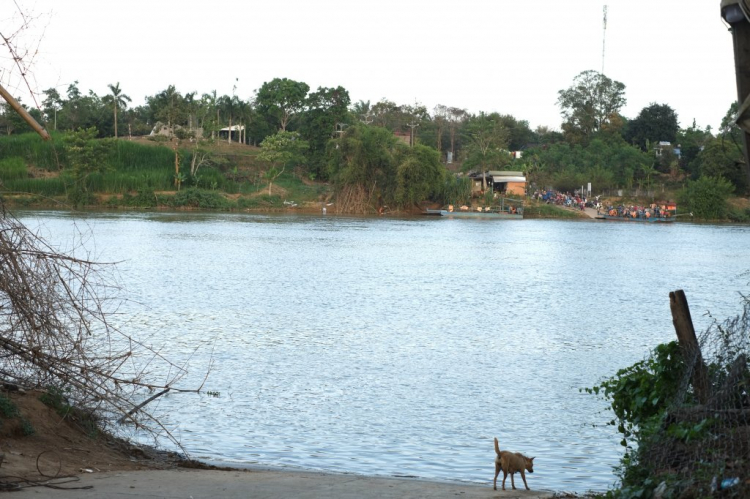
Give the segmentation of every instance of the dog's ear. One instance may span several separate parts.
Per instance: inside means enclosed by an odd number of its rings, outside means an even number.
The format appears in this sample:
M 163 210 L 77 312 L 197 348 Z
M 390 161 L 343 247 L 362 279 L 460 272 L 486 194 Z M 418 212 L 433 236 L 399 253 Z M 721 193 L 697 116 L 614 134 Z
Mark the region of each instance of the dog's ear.
M 533 461 L 535 458 L 536 457 L 532 457 L 528 459 L 533 462 Z

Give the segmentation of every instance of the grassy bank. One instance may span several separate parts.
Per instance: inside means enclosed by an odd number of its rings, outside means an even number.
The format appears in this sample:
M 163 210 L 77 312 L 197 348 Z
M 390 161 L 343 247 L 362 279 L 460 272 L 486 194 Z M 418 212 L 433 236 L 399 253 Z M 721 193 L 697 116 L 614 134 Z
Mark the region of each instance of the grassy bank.
M 589 219 L 585 212 L 578 210 L 563 207 L 533 200 L 527 199 L 524 205 L 524 218 L 551 219 Z
M 265 176 L 265 166 L 257 160 L 258 148 L 239 144 L 220 142 L 198 144 L 187 141 L 176 143 L 150 141 L 145 138 L 111 141 L 106 144 L 106 153 L 92 171 L 76 176 L 70 160 L 66 156 L 66 146 L 61 135 L 55 134 L 50 142 L 43 142 L 35 133 L 0 138 L 0 178 L 3 201 L 10 206 L 62 208 L 72 204 L 106 208 L 150 208 L 236 210 L 257 210 L 266 211 L 286 209 L 295 204 L 299 207 L 313 204 L 330 196 L 330 187 L 323 183 L 315 183 L 292 171 L 285 172 L 269 186 Z M 71 193 L 77 189 L 77 203 L 73 203 Z

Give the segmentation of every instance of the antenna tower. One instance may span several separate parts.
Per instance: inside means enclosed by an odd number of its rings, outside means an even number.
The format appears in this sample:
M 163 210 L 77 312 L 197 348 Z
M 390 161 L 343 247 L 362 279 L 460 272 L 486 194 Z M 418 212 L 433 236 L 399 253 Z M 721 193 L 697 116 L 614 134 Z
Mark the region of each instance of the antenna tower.
M 601 72 L 603 76 L 604 74 L 605 51 L 606 36 L 607 20 L 607 5 L 603 5 L 603 32 L 602 65 L 602 70 Z

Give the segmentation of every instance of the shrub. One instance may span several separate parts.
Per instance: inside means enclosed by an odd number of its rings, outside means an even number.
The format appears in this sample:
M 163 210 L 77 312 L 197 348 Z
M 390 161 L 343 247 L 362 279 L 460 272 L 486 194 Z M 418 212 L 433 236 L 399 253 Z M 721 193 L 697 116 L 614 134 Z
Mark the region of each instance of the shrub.
M 7 396 L 0 394 L 0 416 L 7 419 L 9 418 L 13 418 L 19 415 L 19 411 L 17 407 Z
M 689 180 L 685 188 L 679 192 L 678 197 L 679 203 L 684 206 L 697 218 L 707 220 L 722 220 L 728 218 L 728 211 L 727 200 L 734 190 L 734 186 L 727 180 L 721 177 L 712 177 L 702 176 L 696 181 Z
M 225 198 L 220 193 L 194 188 L 188 188 L 177 192 L 171 199 L 170 205 L 174 207 L 187 207 L 213 209 L 231 209 L 232 203 Z

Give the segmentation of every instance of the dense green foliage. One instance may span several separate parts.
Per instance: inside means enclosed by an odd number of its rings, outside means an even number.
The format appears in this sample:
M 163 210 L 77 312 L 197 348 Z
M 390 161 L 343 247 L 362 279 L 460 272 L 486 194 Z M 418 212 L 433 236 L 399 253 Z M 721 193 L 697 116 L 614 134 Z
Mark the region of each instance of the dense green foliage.
M 401 104 L 388 100 L 351 102 L 348 91 L 340 86 L 311 88 L 304 82 L 279 77 L 266 82 L 246 101 L 236 95 L 236 85 L 231 94 L 182 92 L 172 85 L 146 98 L 145 105 L 130 107 L 130 99 L 118 83 L 108 85 L 108 95 L 81 92 L 76 81 L 68 86 L 64 95 L 52 88 L 45 91 L 41 109 L 29 110 L 52 131 L 66 131 L 69 137 L 81 130 L 96 130 L 97 139 L 160 132 L 150 138 L 170 144 L 173 137 L 192 144 L 180 147 L 171 180 L 174 185 L 237 193 L 258 192 L 260 179 L 269 187 L 292 169 L 293 175 L 329 183 L 338 194 L 355 188 L 371 208 L 384 204 L 406 206 L 427 195 L 422 201 L 444 202 L 447 198 L 464 199 L 464 194 L 448 195 L 454 184 L 434 172 L 429 183 L 438 178 L 443 188 L 425 187 L 424 170 L 432 168 L 422 152 L 417 157 L 395 156 L 396 146 L 370 147 L 369 138 L 388 133 L 408 145 L 432 148 L 440 162 L 461 172 L 507 170 L 524 172 L 532 189 L 552 188 L 569 192 L 591 183 L 595 194 L 611 195 L 616 189 L 632 189 L 653 196 L 654 187 L 669 183 L 674 191 L 689 178 L 696 181 L 703 176 L 724 178 L 731 183 L 737 196 L 749 192 L 747 168 L 742 162 L 740 135 L 732 120 L 736 103 L 728 110 L 718 134 L 693 124 L 680 129 L 677 113 L 667 104 L 651 103 L 631 119 L 620 114 L 626 102 L 625 84 L 592 70 L 580 72 L 569 87 L 558 91 L 557 100 L 561 113 L 561 132 L 544 127 L 532 130 L 526 120 L 500 113 L 471 112 L 439 103 L 431 112 L 422 104 Z M 28 126 L 5 105 L 0 108 L 0 129 L 17 140 L 0 142 L 0 158 L 22 158 L 27 167 L 27 177 L 7 177 L 14 189 L 31 188 L 40 193 L 58 192 L 58 187 L 43 187 L 37 171 L 61 172 L 70 200 L 92 189 L 110 193 L 170 189 L 170 177 L 160 170 L 174 163 L 174 151 L 146 152 L 122 140 L 109 147 L 105 172 L 90 166 L 85 173 L 75 152 L 68 158 L 72 145 L 61 147 L 30 139 Z M 292 162 L 266 161 L 266 168 L 260 178 L 239 180 L 228 172 L 233 165 L 199 145 L 204 138 L 259 146 L 279 132 L 297 133 L 307 148 Z M 357 136 L 365 139 L 355 155 L 350 153 L 357 148 L 343 144 L 348 153 L 335 152 L 335 144 Z M 361 127 L 375 127 L 386 132 L 363 133 Z
M 679 201 L 683 208 L 691 212 L 696 218 L 708 220 L 721 220 L 726 218 L 728 210 L 727 204 L 727 200 L 732 193 L 734 188 L 729 181 L 721 177 L 711 177 L 703 176 L 695 181 L 688 180 L 686 187 L 680 192 Z
M 552 185 L 563 191 L 571 191 L 590 181 L 598 191 L 619 187 L 632 187 L 635 182 L 647 182 L 653 163 L 653 157 L 626 143 L 620 138 L 601 139 L 597 138 L 585 146 L 563 142 L 528 150 L 521 162 L 526 165 L 525 169 L 530 173 L 531 181 L 543 186 Z
M 650 497 L 658 483 L 649 477 L 650 470 L 641 465 L 638 453 L 644 451 L 646 442 L 652 438 L 662 423 L 664 416 L 674 397 L 678 393 L 684 372 L 684 366 L 678 342 L 674 342 L 658 345 L 648 358 L 618 371 L 616 375 L 591 388 L 584 389 L 586 392 L 599 395 L 609 402 L 616 419 L 612 420 L 609 424 L 614 425 L 622 436 L 622 444 L 626 449 L 621 465 L 618 469 L 622 488 L 612 495 L 623 498 Z
M 638 116 L 627 123 L 623 136 L 626 142 L 636 145 L 644 151 L 650 150 L 650 145 L 662 141 L 666 141 L 672 143 L 676 142 L 679 127 L 677 114 L 671 107 L 661 104 L 652 103 L 647 107 L 642 109 Z
M 620 125 L 619 110 L 626 104 L 625 91 L 625 85 L 620 82 L 614 81 L 602 74 L 592 70 L 582 72 L 576 76 L 572 86 L 558 92 L 558 104 L 561 109 L 564 121 L 562 127 L 568 141 L 572 143 L 587 143 L 596 133 Z
M 425 199 L 435 199 L 445 183 L 447 172 L 439 160 L 439 156 L 437 151 L 429 147 L 421 145 L 416 145 L 411 148 L 401 148 L 395 158 L 397 163 L 395 202 L 397 206 L 405 206 L 417 205 Z

